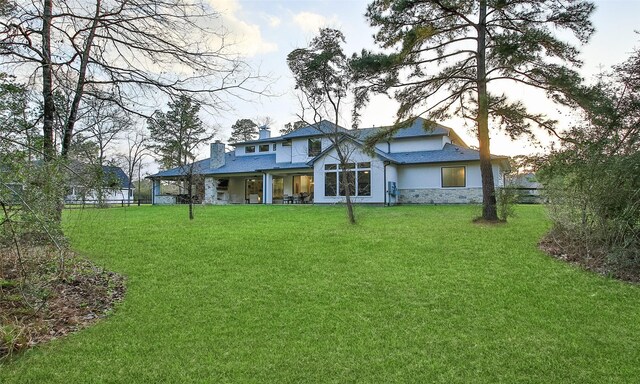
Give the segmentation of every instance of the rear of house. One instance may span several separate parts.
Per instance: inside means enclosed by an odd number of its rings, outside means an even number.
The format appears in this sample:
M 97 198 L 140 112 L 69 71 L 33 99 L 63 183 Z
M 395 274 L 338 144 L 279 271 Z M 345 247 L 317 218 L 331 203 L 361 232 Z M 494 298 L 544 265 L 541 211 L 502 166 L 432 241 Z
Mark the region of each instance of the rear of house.
M 235 144 L 233 150 L 227 152 L 224 144 L 219 142 L 211 144 L 210 157 L 183 169 L 175 168 L 152 175 L 154 204 L 174 204 L 181 201 L 181 181 L 185 178 L 186 168 L 198 175 L 194 198 L 206 204 L 252 204 L 305 203 L 330 204 L 342 202 L 347 189 L 356 203 L 391 204 L 431 204 L 478 203 L 482 201 L 481 181 L 478 151 L 469 148 L 452 129 L 417 118 L 413 124 L 396 132 L 392 137 L 377 143 L 372 154 L 364 150 L 364 140 L 377 133 L 380 128 L 348 130 L 325 121 L 298 129 L 288 134 L 271 138 L 268 128 L 261 128 L 259 139 Z M 491 155 L 495 185 L 502 186 L 502 173 L 508 169 L 507 157 Z M 342 167 L 337 154 L 337 144 L 349 160 Z M 345 171 L 349 182 L 345 185 L 341 185 Z M 166 186 L 167 182 L 174 182 L 173 192 Z

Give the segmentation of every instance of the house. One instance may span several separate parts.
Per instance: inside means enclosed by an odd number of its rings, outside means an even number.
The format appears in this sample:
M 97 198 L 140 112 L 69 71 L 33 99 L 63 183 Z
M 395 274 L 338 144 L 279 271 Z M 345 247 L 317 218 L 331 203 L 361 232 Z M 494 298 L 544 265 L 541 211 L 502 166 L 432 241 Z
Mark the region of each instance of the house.
M 72 172 L 65 196 L 65 203 L 91 203 L 98 202 L 99 198 L 99 194 L 94 182 L 86 181 L 94 179 L 90 173 L 93 168 L 79 163 L 73 163 L 70 167 Z M 112 166 L 101 166 L 101 177 L 102 199 L 105 203 L 133 199 L 133 195 L 134 187 L 126 174 L 120 167 Z
M 204 204 L 223 204 L 312 202 L 318 204 L 330 204 L 344 201 L 344 188 L 341 184 L 341 172 L 348 172 L 351 194 L 355 203 L 396 204 L 423 204 L 478 203 L 482 201 L 481 178 L 478 151 L 469 148 L 452 129 L 436 124 L 429 124 L 419 117 L 409 126 L 398 131 L 389 139 L 377 143 L 373 154 L 366 153 L 363 148 L 365 139 L 378 132 L 379 128 L 348 130 L 326 121 L 301 128 L 279 137 L 271 137 L 267 127 L 261 127 L 259 139 L 233 144 L 233 149 L 227 152 L 224 143 L 217 142 L 210 145 L 210 158 L 196 162 L 187 168 L 200 177 L 199 185 L 194 189 Z M 174 168 L 148 176 L 153 182 L 153 204 L 175 204 L 178 196 L 163 193 L 162 182 L 182 180 L 186 174 L 184 169 Z M 340 146 L 345 145 L 349 153 L 349 163 L 344 170 L 340 168 L 335 146 L 329 138 L 328 132 L 340 132 Z M 492 165 L 496 186 L 502 186 L 502 174 L 509 166 L 506 156 L 492 156 Z

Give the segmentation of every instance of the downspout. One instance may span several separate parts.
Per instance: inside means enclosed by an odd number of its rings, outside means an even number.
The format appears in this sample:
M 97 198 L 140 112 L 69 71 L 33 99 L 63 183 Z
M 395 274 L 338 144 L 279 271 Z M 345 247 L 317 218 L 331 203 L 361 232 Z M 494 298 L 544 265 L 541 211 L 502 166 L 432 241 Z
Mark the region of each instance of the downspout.
M 266 204 L 267 190 L 267 182 L 266 172 L 262 172 L 263 186 L 262 204 Z
M 387 180 L 387 172 L 386 170 L 389 163 L 388 161 L 384 161 L 383 164 L 383 175 L 384 175 L 383 179 L 384 201 L 384 206 L 389 206 L 387 200 L 388 191 Z

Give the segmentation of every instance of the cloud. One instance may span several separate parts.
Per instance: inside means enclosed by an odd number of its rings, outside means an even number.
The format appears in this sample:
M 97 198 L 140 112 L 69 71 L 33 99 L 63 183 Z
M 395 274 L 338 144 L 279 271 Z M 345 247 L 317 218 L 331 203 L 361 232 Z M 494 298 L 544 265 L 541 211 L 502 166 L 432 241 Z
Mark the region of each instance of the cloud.
M 281 22 L 282 22 L 281 19 L 275 16 L 264 14 L 263 17 L 268 23 L 270 27 L 275 28 L 279 26 L 280 26 Z
M 294 15 L 293 18 L 294 23 L 302 30 L 309 33 L 317 33 L 318 29 L 322 27 L 333 26 L 339 25 L 338 17 L 334 15 L 330 19 L 322 15 L 310 12 L 301 12 Z
M 216 22 L 220 24 L 227 32 L 225 39 L 229 44 L 233 50 L 242 55 L 249 57 L 271 52 L 277 51 L 278 47 L 276 43 L 270 42 L 263 38 L 259 25 L 255 24 L 251 24 L 242 20 L 240 15 L 241 7 L 238 0 L 207 0 L 214 10 L 219 13 L 220 17 Z

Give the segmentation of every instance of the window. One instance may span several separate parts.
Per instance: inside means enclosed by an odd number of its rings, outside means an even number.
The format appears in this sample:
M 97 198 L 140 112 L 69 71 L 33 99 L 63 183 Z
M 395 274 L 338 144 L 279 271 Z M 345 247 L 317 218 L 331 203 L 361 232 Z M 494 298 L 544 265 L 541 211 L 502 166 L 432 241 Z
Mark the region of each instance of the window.
M 292 144 L 291 140 L 287 140 L 283 142 L 282 145 L 284 147 L 291 146 Z
M 321 139 L 311 138 L 309 139 L 308 140 L 308 155 L 309 157 L 313 157 L 318 156 L 321 152 Z
M 370 182 L 371 178 L 370 171 L 365 169 L 364 171 L 358 171 L 357 175 L 357 179 L 358 183 L 357 184 L 358 188 L 357 195 L 360 196 L 371 196 L 371 186 Z
M 273 151 L 276 151 L 276 146 L 277 146 L 275 142 L 272 146 Z
M 246 146 L 245 149 L 245 153 L 255 153 L 255 146 Z
M 451 187 L 466 187 L 466 176 L 465 172 L 466 170 L 464 166 L 458 167 L 441 167 L 442 179 L 442 188 Z
M 363 163 L 349 163 L 342 167 L 336 164 L 325 164 L 325 196 L 345 196 L 348 190 L 350 196 L 371 196 L 371 162 L 365 162 Z M 343 184 L 343 177 L 346 174 L 347 185 Z
M 336 196 L 337 194 L 337 172 L 326 172 L 325 175 L 325 196 Z
M 259 145 L 259 152 L 268 152 L 269 150 L 269 144 L 263 144 Z

